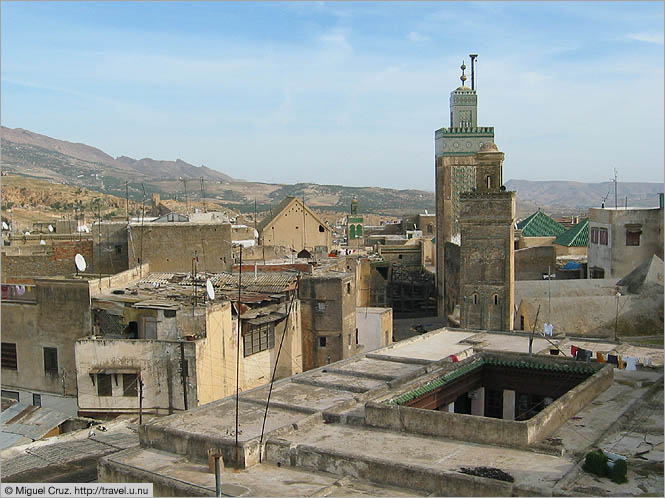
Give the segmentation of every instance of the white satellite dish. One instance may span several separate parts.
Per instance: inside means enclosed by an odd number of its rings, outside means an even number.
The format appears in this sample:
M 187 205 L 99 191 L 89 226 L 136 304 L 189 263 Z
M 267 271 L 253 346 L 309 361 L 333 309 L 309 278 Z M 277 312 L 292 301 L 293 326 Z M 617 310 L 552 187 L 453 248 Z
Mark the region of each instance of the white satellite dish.
M 87 266 L 85 258 L 79 253 L 77 253 L 74 258 L 76 267 L 78 271 L 84 272 L 86 270 Z
M 215 299 L 215 291 L 212 282 L 208 279 L 206 282 L 206 287 L 207 295 L 208 297 L 211 301 Z
M 9 229 L 9 227 L 7 223 L 3 221 L 2 224 L 2 229 L 7 230 Z
M 48 228 L 49 232 L 53 232 L 54 231 L 54 227 L 50 224 L 49 223 Z
M 41 239 L 43 240 L 40 240 L 40 245 L 46 245 L 46 244 L 45 240 Z
M 30 232 L 28 231 L 26 231 L 25 230 L 24 235 L 30 235 Z

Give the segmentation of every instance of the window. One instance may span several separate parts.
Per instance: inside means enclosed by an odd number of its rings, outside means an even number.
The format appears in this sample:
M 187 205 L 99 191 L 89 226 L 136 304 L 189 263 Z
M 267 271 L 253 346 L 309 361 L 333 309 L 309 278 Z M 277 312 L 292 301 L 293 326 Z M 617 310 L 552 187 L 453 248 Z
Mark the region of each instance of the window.
M 491 176 L 489 175 L 487 175 L 485 181 L 486 179 L 486 188 L 489 189 L 491 188 Z
M 1 396 L 4 398 L 15 399 L 13 400 L 19 401 L 19 392 L 14 391 L 2 390 L 1 391 Z
M 97 374 L 97 380 L 98 396 L 112 396 L 112 386 L 111 375 L 107 374 Z
M 494 294 L 492 298 L 492 301 L 494 305 L 498 305 L 499 303 L 499 298 L 498 294 Z
M 122 245 L 115 245 L 115 251 L 116 255 L 118 255 L 122 254 Z
M 598 228 L 596 227 L 592 227 L 590 231 L 590 237 L 591 243 L 596 244 L 598 243 Z
M 599 228 L 599 241 L 600 245 L 608 245 L 608 233 L 607 229 L 603 228 Z
M 164 310 L 164 317 L 167 318 L 172 318 L 176 317 L 176 310 Z
M 326 303 L 323 301 L 318 301 L 317 303 L 317 307 L 316 311 L 319 312 L 325 312 L 326 308 Z
M 326 347 L 327 342 L 327 338 L 323 336 L 324 337 L 319 337 L 319 347 Z
M 433 226 L 431 223 L 427 225 L 427 233 L 432 234 L 433 232 Z
M 325 231 L 324 227 L 321 225 L 320 224 L 318 229 L 320 233 L 324 233 Z
M 360 224 L 356 226 L 356 236 L 358 237 L 362 236 L 363 230 L 362 224 L 361 226 Z
M 351 283 L 347 283 L 346 286 L 346 291 L 347 295 L 350 295 L 351 293 Z
M 1 342 L 1 367 L 5 369 L 17 370 L 17 358 L 16 343 L 11 343 Z
M 638 230 L 630 230 L 630 229 L 626 231 L 626 246 L 639 246 L 640 244 L 640 236 L 642 232 Z
M 356 327 L 355 336 L 355 344 L 358 344 L 359 342 L 359 332 L 357 328 Z
M 350 334 L 348 334 L 348 348 L 351 349 L 352 345 L 352 335 Z
M 42 395 L 33 393 L 33 400 L 32 405 L 41 407 L 42 406 L 41 401 L 41 396 Z
M 50 374 L 58 374 L 58 361 L 57 348 L 47 347 L 43 347 L 44 361 L 44 372 Z
M 244 357 L 269 349 L 274 348 L 275 339 L 274 328 L 274 322 L 257 325 L 248 324 L 247 330 L 243 334 Z
M 476 305 L 478 304 L 478 295 L 474 293 L 472 296 L 472 302 L 475 306 Z
M 123 374 L 123 396 L 132 397 L 138 397 L 138 374 Z

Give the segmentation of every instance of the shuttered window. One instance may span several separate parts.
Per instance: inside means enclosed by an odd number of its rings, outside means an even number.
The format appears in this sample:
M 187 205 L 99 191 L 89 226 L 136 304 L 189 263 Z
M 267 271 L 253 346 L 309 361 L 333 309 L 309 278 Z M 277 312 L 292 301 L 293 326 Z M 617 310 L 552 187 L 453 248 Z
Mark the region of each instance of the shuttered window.
M 11 343 L 1 342 L 1 368 L 6 369 L 17 370 L 17 352 L 15 343 Z
M 275 340 L 274 327 L 274 322 L 257 325 L 248 324 L 246 331 L 243 332 L 243 337 L 244 355 L 245 357 L 274 347 Z

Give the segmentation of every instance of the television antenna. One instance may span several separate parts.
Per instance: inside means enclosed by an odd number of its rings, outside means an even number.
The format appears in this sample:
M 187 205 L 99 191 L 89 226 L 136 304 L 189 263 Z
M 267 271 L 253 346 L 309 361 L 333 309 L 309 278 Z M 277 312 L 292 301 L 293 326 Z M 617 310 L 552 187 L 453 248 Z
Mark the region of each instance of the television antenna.
M 215 297 L 215 291 L 212 283 L 209 278 L 206 281 L 206 288 L 207 296 L 209 300 L 214 301 Z
M 87 264 L 85 258 L 79 253 L 77 253 L 74 259 L 77 270 L 77 276 L 79 271 L 83 272 L 87 269 Z

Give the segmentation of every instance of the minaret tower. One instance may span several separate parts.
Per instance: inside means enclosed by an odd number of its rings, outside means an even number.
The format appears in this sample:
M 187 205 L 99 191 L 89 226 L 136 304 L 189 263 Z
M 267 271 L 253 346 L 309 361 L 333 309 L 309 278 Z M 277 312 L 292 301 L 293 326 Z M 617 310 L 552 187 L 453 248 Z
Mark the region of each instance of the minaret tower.
M 450 126 L 435 130 L 436 205 L 437 225 L 437 270 L 438 314 L 443 317 L 457 299 L 453 295 L 457 286 L 452 284 L 446 289 L 444 270 L 445 264 L 445 243 L 460 244 L 460 193 L 470 191 L 480 183 L 477 177 L 479 163 L 476 156 L 483 146 L 494 143 L 494 127 L 478 127 L 477 103 L 478 99 L 475 87 L 475 72 L 476 54 L 471 54 L 471 69 L 472 79 L 471 88 L 466 86 L 467 77 L 465 73 L 467 68 L 464 61 L 460 67 L 462 73 L 460 77 L 461 85 L 450 93 Z M 495 183 L 501 177 L 500 173 L 493 172 L 493 177 L 490 181 Z M 446 300 L 446 292 L 450 296 Z

